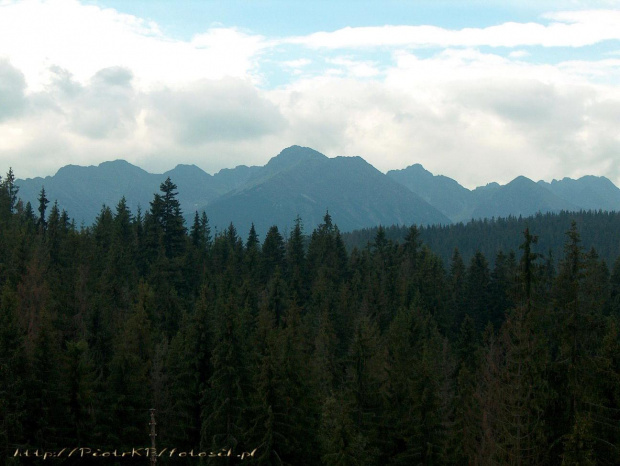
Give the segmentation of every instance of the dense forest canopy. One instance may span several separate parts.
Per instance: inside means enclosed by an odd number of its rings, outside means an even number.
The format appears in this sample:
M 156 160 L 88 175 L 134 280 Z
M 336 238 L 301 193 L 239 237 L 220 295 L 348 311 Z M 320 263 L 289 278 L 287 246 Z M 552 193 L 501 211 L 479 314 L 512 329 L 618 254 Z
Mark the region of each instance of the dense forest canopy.
M 16 451 L 84 446 L 117 451 L 149 446 L 149 408 L 156 408 L 159 448 L 211 451 L 257 451 L 245 464 L 338 465 L 485 464 L 620 464 L 620 260 L 607 263 L 579 234 L 593 216 L 582 215 L 563 232 L 563 248 L 557 258 L 538 242 L 537 222 L 510 233 L 513 247 L 491 255 L 481 252 L 490 237 L 479 238 L 481 248 L 465 259 L 454 247 L 447 265 L 433 248 L 432 235 L 442 231 L 407 227 L 400 242 L 388 236 L 389 229 L 377 228 L 363 246 L 348 251 L 335 220 L 327 212 L 322 223 L 305 237 L 301 218 L 286 238 L 273 226 L 261 241 L 253 227 L 243 239 L 233 225 L 213 236 L 206 215 L 196 213 L 190 226 L 185 225 L 173 181 L 165 180 L 146 211 L 130 212 L 124 198 L 113 209 L 104 205 L 93 227 L 79 228 L 41 190 L 38 207 L 21 203 L 11 171 L 0 184 L 0 454 L 6 463 L 23 464 L 29 459 L 13 456 Z M 210 459 L 213 464 L 234 464 L 235 457 Z
M 597 210 L 573 212 L 565 211 L 557 213 L 539 213 L 530 217 L 510 216 L 505 218 L 473 219 L 466 223 L 459 223 L 447 225 L 420 225 L 419 230 L 420 238 L 433 252 L 441 257 L 445 266 L 449 266 L 455 248 L 458 248 L 465 262 L 469 262 L 476 252 L 481 252 L 490 259 L 500 252 L 517 251 L 522 240 L 522 232 L 527 228 L 535 232 L 538 238 L 537 249 L 552 258 L 556 263 L 562 256 L 567 232 L 575 220 L 583 244 L 589 248 L 594 247 L 601 258 L 611 265 L 620 254 L 620 212 Z M 372 243 L 379 227 L 375 227 L 341 234 L 349 252 L 356 248 L 361 249 Z M 404 242 L 410 226 L 393 226 L 384 227 L 386 238 L 398 243 Z

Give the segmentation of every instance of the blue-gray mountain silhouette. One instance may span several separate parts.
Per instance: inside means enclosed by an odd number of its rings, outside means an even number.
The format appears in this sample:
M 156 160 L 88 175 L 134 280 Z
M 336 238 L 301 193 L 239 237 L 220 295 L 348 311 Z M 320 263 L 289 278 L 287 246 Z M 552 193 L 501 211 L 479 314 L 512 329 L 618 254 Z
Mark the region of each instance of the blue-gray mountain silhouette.
M 190 220 L 196 211 L 206 211 L 212 227 L 221 230 L 233 222 L 242 235 L 253 222 L 261 235 L 274 223 L 284 230 L 292 227 L 295 217 L 300 216 L 308 232 L 321 222 L 327 209 L 342 231 L 379 225 L 404 224 L 445 224 L 473 219 L 569 210 L 620 210 L 620 190 L 608 178 L 588 176 L 575 180 L 568 178 L 558 181 L 536 183 L 522 176 L 503 186 L 496 183 L 470 190 L 448 177 L 434 175 L 418 164 L 383 174 L 359 157 L 328 157 L 310 148 L 293 146 L 284 150 L 263 166 L 239 166 L 210 175 L 194 165 L 179 165 L 163 174 L 152 174 L 123 160 L 118 160 L 87 167 L 71 165 L 63 167 L 53 176 L 16 181 L 20 188 L 19 196 L 36 210 L 38 193 L 44 185 L 49 200 L 56 201 L 77 223 L 92 224 L 105 204 L 113 209 L 123 196 L 135 214 L 139 205 L 143 212 L 149 209 L 154 194 L 159 191 L 159 185 L 169 176 L 177 186 L 179 200 L 186 218 Z

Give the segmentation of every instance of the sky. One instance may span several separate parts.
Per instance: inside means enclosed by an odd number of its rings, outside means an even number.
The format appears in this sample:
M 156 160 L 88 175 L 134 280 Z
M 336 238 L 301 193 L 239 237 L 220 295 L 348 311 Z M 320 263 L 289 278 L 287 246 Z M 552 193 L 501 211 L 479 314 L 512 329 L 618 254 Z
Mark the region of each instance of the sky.
M 64 164 L 92 165 L 121 158 L 157 174 L 181 164 L 194 164 L 210 173 L 240 165 L 262 165 L 286 147 L 296 144 L 311 147 L 329 156 L 360 156 L 383 172 L 419 163 L 435 174 L 447 175 L 470 189 L 494 181 L 505 184 L 521 174 L 537 181 L 589 175 L 606 176 L 620 186 L 620 0 L 580 1 L 451 1 L 399 0 L 371 1 L 183 0 L 0 0 L 0 174 L 12 167 L 18 178 L 53 175 Z

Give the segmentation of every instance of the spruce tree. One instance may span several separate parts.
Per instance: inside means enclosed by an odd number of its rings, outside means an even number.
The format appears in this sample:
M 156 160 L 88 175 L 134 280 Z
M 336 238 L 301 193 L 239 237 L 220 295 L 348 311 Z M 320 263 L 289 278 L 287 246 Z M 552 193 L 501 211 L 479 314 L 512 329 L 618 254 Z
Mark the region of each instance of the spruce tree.
M 7 284 L 4 284 L 0 297 L 0 453 L 4 458 L 8 458 L 13 454 L 15 445 L 23 444 L 30 432 L 23 429 L 27 410 L 27 399 L 25 391 L 27 380 L 26 365 L 27 361 L 24 343 L 25 335 L 19 324 L 18 318 L 19 304 L 15 291 Z
M 285 250 L 285 246 L 283 238 L 279 232 L 278 228 L 275 225 L 269 228 L 269 229 L 262 246 L 261 273 L 261 279 L 264 284 L 273 276 L 277 269 L 281 271 L 284 269 Z
M 39 212 L 38 227 L 40 231 L 45 232 L 45 230 L 47 225 L 45 217 L 45 214 L 49 201 L 46 196 L 46 193 L 44 187 L 42 187 L 38 199 L 39 203 L 38 212 Z
M 291 232 L 286 245 L 286 249 L 285 260 L 286 260 L 285 275 L 287 281 L 289 285 L 288 289 L 300 302 L 306 299 L 308 286 L 306 276 L 306 262 L 303 233 L 302 224 L 300 217 L 296 217 L 295 226 Z

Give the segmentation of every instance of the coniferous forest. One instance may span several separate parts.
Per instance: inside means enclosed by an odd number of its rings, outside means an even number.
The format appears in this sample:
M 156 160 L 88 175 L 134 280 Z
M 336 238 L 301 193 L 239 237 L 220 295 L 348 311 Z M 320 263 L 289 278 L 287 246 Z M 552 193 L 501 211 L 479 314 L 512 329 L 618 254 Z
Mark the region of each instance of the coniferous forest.
M 119 452 L 149 446 L 149 409 L 156 409 L 158 449 L 255 452 L 251 459 L 232 456 L 205 459 L 209 464 L 372 465 L 454 464 L 559 465 L 620 464 L 620 260 L 609 265 L 580 237 L 579 222 L 564 230 L 561 256 L 552 258 L 537 243 L 537 231 L 524 227 L 513 240 L 520 246 L 489 257 L 478 251 L 467 261 L 454 249 L 448 265 L 423 242 L 418 228 L 409 226 L 401 242 L 388 239 L 384 228 L 378 228 L 366 247 L 347 250 L 336 221 L 327 213 L 315 231 L 305 232 L 300 218 L 286 237 L 273 226 L 262 240 L 253 229 L 241 233 L 232 225 L 214 235 L 204 213 L 185 226 L 174 183 L 168 178 L 145 211 L 130 212 L 123 198 L 113 209 L 104 206 L 92 227 L 77 227 L 41 189 L 38 205 L 22 204 L 12 171 L 0 183 L 0 456 L 8 464 L 32 464 L 32 459 L 14 453 L 81 447 Z M 146 464 L 147 458 L 97 458 L 97 464 Z M 200 458 L 171 458 L 164 454 L 157 461 L 164 464 L 201 464 Z M 94 460 L 73 457 L 54 464 L 93 464 Z

